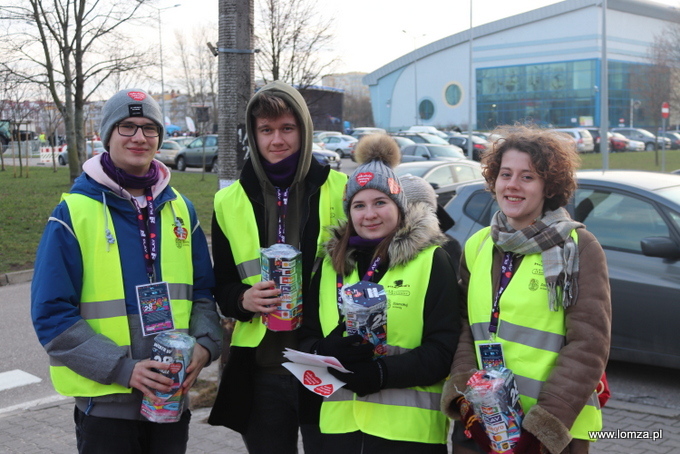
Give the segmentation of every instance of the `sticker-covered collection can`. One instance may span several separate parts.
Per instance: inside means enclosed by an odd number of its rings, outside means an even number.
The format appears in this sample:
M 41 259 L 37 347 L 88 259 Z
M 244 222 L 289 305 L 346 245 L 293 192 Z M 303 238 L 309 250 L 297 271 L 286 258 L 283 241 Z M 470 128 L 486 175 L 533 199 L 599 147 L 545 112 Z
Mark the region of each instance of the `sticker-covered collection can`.
M 291 331 L 297 329 L 302 324 L 302 273 L 301 252 L 293 246 L 281 242 L 260 250 L 261 277 L 263 281 L 274 281 L 275 287 L 281 290 L 280 297 L 282 301 L 274 312 L 261 314 L 263 322 L 270 331 Z
M 155 337 L 150 359 L 170 364 L 169 370 L 159 370 L 158 372 L 172 379 L 173 383 L 171 391 L 167 393 L 155 391 L 156 396 L 162 398 L 163 402 L 159 405 L 154 405 L 148 397 L 144 396 L 140 412 L 150 421 L 160 423 L 170 423 L 179 421 L 184 406 L 185 394 L 182 387 L 186 376 L 186 369 L 190 363 L 196 341 L 194 337 L 177 331 L 167 331 L 159 334 Z

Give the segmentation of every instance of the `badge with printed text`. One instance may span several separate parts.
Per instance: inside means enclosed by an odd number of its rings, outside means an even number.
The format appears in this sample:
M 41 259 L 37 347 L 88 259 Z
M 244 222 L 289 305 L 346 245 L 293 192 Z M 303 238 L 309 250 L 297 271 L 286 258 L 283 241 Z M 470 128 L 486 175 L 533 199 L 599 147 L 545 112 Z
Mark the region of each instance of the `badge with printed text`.
M 495 342 L 489 342 L 487 343 L 482 343 L 478 344 L 478 348 L 481 360 L 481 368 L 484 369 L 495 367 L 505 367 L 502 344 Z
M 170 304 L 169 287 L 167 282 L 157 282 L 149 284 L 141 285 L 136 286 L 137 295 L 142 331 L 144 336 L 153 335 L 174 329 L 174 323 Z

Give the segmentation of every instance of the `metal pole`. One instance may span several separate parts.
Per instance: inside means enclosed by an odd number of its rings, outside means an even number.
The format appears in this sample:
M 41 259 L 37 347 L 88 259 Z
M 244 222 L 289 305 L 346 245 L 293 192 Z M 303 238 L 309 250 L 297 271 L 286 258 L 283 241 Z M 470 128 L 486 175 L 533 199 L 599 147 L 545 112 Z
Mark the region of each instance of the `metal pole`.
M 608 161 L 609 155 L 609 140 L 607 136 L 609 125 L 608 96 L 608 72 L 607 49 L 607 36 L 606 27 L 607 5 L 607 0 L 603 0 L 602 7 L 602 44 L 601 67 L 601 79 L 600 84 L 601 88 L 600 92 L 601 100 L 600 146 L 603 162 L 602 169 L 607 171 L 609 163 Z
M 665 140 L 666 138 L 665 134 L 666 130 L 666 118 L 662 116 L 662 168 L 662 172 L 665 172 L 665 166 L 666 148 L 665 144 L 666 144 Z

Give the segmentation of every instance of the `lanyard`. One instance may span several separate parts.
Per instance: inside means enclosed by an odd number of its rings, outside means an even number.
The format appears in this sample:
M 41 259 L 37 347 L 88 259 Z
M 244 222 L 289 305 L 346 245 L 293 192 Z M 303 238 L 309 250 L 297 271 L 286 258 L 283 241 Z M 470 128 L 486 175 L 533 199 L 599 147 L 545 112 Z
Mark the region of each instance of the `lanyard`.
M 137 219 L 144 256 L 147 273 L 150 282 L 153 282 L 153 277 L 154 273 L 153 266 L 157 256 L 157 242 L 158 244 L 156 217 L 152 193 L 151 188 L 145 188 L 145 196 L 147 204 L 146 208 L 147 212 L 148 222 L 145 224 L 143 214 L 138 202 L 134 197 L 131 199 L 137 212 Z
M 501 295 L 507 287 L 513 275 L 513 256 L 512 252 L 506 252 L 501 266 L 501 273 L 500 286 L 497 294 L 493 302 L 490 322 L 489 327 L 489 331 L 492 335 L 497 333 L 500 310 L 500 306 L 499 304 Z
M 289 187 L 282 191 L 279 187 L 276 187 L 277 195 L 278 226 L 277 237 L 277 243 L 285 243 L 285 221 L 286 217 L 288 200 Z
M 370 281 L 380 263 L 380 257 L 376 257 L 376 258 L 369 267 L 361 281 Z M 343 303 L 342 302 L 342 295 L 341 290 L 343 286 L 343 278 L 341 274 L 337 272 L 337 295 L 338 309 L 342 312 Z

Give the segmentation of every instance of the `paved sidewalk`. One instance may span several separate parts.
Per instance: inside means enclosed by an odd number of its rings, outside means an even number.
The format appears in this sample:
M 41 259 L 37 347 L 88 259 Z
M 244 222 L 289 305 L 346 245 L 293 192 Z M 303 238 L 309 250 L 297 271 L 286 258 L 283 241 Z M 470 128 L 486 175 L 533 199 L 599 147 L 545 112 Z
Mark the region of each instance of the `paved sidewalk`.
M 631 453 L 642 454 L 646 453 L 661 454 L 680 452 L 680 415 L 678 411 L 639 405 L 619 401 L 611 400 L 604 410 L 604 429 L 610 431 L 634 431 L 620 434 L 623 438 L 599 441 L 593 445 L 591 452 L 597 454 L 624 454 Z M 73 405 L 71 398 L 57 402 L 0 415 L 0 453 L 10 453 L 25 454 L 42 453 L 69 454 L 75 452 L 75 436 L 72 419 Z M 241 437 L 236 433 L 223 427 L 213 427 L 204 422 L 208 415 L 210 409 L 199 409 L 194 412 L 190 428 L 190 438 L 187 453 L 196 454 L 206 453 L 235 454 L 246 454 Z M 650 437 L 655 433 L 662 436 L 658 440 L 630 438 L 648 434 Z

